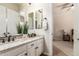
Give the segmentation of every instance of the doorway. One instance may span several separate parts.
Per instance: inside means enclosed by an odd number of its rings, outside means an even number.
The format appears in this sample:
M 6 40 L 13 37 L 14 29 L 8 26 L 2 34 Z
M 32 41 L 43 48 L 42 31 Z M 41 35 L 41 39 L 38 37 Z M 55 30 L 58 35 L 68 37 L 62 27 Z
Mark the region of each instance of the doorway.
M 53 55 L 56 56 L 73 56 L 73 52 L 74 40 L 73 35 L 74 37 L 74 21 L 72 13 L 73 13 L 73 9 L 71 7 L 75 6 L 71 3 L 55 3 L 53 4 L 53 8 L 54 22 L 54 32 L 53 45 Z

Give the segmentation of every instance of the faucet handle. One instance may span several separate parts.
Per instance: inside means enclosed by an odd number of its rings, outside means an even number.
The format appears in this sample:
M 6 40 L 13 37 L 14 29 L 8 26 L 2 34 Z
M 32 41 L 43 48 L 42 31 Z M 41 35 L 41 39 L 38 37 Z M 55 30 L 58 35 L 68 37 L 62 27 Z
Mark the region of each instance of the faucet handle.
M 6 40 L 2 39 L 2 43 L 5 43 L 5 41 Z
M 12 40 L 13 42 L 15 37 L 13 35 Z
M 10 42 L 11 36 L 10 34 L 8 37 L 8 42 Z

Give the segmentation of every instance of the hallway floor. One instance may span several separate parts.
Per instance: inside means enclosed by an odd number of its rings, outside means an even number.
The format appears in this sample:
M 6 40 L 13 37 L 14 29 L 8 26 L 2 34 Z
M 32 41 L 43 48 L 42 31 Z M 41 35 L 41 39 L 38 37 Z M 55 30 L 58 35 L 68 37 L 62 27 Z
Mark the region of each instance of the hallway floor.
M 73 46 L 72 42 L 64 41 L 54 41 L 53 44 L 53 52 L 54 50 L 53 55 L 56 56 L 72 56 L 73 54 Z

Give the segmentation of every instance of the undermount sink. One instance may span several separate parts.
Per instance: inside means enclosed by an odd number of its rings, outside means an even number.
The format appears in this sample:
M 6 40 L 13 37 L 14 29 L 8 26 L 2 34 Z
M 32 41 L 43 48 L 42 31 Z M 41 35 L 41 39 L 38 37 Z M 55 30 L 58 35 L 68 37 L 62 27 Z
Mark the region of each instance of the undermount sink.
M 12 41 L 9 42 L 5 39 L 6 40 L 5 43 L 0 42 L 0 46 L 1 44 L 5 44 L 17 42 L 22 42 L 26 40 L 31 40 L 36 37 L 39 37 L 37 36 L 33 37 L 21 36 L 22 37 L 18 37 L 14 38 L 14 41 L 10 40 Z
M 20 39 L 15 39 L 15 41 L 13 42 L 19 41 L 23 41 L 27 40 L 22 38 Z
M 4 43 L 2 43 L 2 39 L 0 39 L 0 45 L 5 44 L 16 42 L 20 42 L 21 40 L 21 42 L 26 40 L 26 38 L 15 38 L 13 42 L 12 39 L 9 43 L 7 40 L 9 39 L 6 38 Z
M 15 39 L 15 41 L 9 41 L 11 42 L 6 41 L 5 43 L 0 42 L 0 45 L 5 44 L 17 42 L 22 42 L 26 40 L 24 39 Z

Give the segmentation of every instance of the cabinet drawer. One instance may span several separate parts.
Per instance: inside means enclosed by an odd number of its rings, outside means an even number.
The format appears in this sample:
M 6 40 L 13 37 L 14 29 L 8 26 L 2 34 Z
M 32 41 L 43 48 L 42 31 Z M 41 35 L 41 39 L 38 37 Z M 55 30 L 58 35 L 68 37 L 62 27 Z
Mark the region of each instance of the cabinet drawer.
M 2 56 L 16 56 L 24 52 L 25 50 L 26 52 L 26 45 L 20 45 L 22 46 L 18 46 L 14 48 L 8 49 L 4 51 L 0 54 Z
M 27 44 L 27 48 L 29 49 L 30 48 L 35 47 L 36 43 L 36 41 L 32 42 L 31 42 Z
M 25 51 L 20 54 L 17 56 L 27 56 L 27 52 Z

